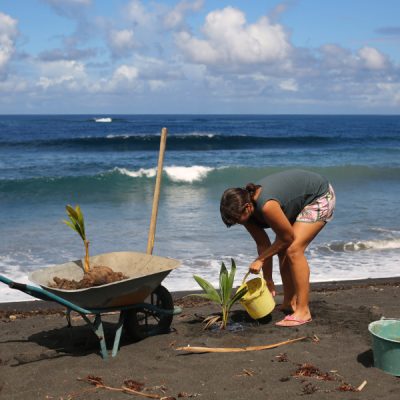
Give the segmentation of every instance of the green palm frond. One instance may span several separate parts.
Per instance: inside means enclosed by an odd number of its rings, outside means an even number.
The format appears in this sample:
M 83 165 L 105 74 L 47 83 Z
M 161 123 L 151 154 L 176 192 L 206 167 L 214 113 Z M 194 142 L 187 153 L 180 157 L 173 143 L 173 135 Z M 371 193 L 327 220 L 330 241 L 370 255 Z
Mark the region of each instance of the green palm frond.
M 75 210 L 72 206 L 68 205 L 66 207 L 66 211 L 70 221 L 66 220 L 63 220 L 63 222 L 74 230 L 79 234 L 83 241 L 86 241 L 85 227 L 83 214 L 78 204 L 75 208 Z
M 204 291 L 204 294 L 198 294 L 197 296 L 205 298 L 220 304 L 221 308 L 222 316 L 221 329 L 225 328 L 227 323 L 230 310 L 234 303 L 241 299 L 247 291 L 246 287 L 237 292 L 232 296 L 233 287 L 236 270 L 236 265 L 233 259 L 231 259 L 231 269 L 229 273 L 224 263 L 222 261 L 219 277 L 219 292 L 206 280 L 198 276 L 194 275 L 196 281 Z
M 198 276 L 194 275 L 193 277 L 202 289 L 204 290 L 205 294 L 203 297 L 208 298 L 208 299 L 218 303 L 221 303 L 221 299 L 219 294 L 216 289 L 212 286 L 213 285 L 204 279 Z
M 236 302 L 240 300 L 248 291 L 248 289 L 249 288 L 245 287 L 243 288 L 235 293 L 235 294 L 230 300 L 229 304 L 229 308 Z
M 219 278 L 220 290 L 220 295 L 222 302 L 222 304 L 226 304 L 227 299 L 230 295 L 229 287 L 228 286 L 229 280 L 229 276 L 228 272 L 224 263 L 222 261 Z
M 64 223 L 79 234 L 84 243 L 85 249 L 85 255 L 84 268 L 85 272 L 89 272 L 90 268 L 89 255 L 89 243 L 86 238 L 84 219 L 84 217 L 79 205 L 76 205 L 75 209 L 70 205 L 66 205 L 66 212 L 70 220 L 63 220 Z
M 235 261 L 231 258 L 231 270 L 229 276 L 229 287 L 232 289 L 236 272 L 236 265 Z

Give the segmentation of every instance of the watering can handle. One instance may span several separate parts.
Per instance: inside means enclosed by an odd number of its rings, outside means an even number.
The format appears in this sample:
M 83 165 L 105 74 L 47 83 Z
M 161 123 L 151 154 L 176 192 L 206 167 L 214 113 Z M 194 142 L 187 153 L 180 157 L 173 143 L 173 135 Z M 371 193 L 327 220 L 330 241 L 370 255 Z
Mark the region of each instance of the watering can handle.
M 260 279 L 261 278 L 262 285 L 262 289 L 263 291 L 266 285 L 266 282 L 263 276 L 262 270 L 260 270 L 259 275 Z M 250 271 L 248 271 L 245 275 L 242 282 L 242 286 L 244 284 L 246 280 L 250 273 Z

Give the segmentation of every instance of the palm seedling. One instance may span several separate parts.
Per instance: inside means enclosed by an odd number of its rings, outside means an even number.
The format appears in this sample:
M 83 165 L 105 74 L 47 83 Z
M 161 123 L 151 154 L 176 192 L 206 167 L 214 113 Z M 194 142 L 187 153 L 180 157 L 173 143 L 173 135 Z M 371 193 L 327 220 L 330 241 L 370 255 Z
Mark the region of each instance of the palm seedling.
M 75 209 L 71 206 L 67 204 L 66 210 L 69 220 L 63 220 L 64 223 L 70 227 L 79 234 L 84 243 L 85 248 L 84 271 L 86 274 L 90 271 L 89 256 L 89 242 L 86 238 L 84 219 L 83 214 L 78 204 Z
M 238 291 L 232 296 L 233 284 L 236 271 L 236 265 L 233 259 L 231 259 L 231 270 L 229 273 L 223 261 L 222 263 L 219 276 L 219 281 L 220 287 L 217 291 L 207 280 L 195 275 L 193 276 L 196 281 L 204 291 L 206 293 L 200 294 L 196 294 L 196 296 L 202 297 L 210 300 L 221 305 L 222 316 L 214 316 L 206 319 L 207 323 L 206 328 L 215 323 L 221 320 L 220 325 L 220 329 L 225 329 L 227 324 L 231 307 L 246 294 L 248 289 L 246 287 Z

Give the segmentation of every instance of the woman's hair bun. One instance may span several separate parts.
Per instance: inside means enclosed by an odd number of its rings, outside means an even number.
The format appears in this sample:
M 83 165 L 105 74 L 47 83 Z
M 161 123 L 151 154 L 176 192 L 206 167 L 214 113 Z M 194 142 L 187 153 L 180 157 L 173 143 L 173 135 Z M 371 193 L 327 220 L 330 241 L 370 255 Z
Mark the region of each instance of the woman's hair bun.
M 253 197 L 256 191 L 260 186 L 261 185 L 257 185 L 253 183 L 248 183 L 245 188 L 248 193 L 249 191 L 250 196 Z

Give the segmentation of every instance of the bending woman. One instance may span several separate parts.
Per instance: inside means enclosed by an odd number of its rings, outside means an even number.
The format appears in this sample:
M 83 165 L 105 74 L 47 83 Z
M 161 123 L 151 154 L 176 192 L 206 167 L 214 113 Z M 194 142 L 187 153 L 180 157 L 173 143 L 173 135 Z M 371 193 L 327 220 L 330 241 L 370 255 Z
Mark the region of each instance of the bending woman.
M 308 263 L 304 253 L 307 247 L 316 236 L 333 216 L 335 205 L 335 196 L 333 188 L 325 177 L 312 172 L 301 170 L 289 170 L 269 175 L 261 180 L 256 184 L 250 183 L 244 188 L 233 188 L 225 190 L 221 199 L 220 210 L 222 219 L 228 227 L 237 224 L 243 225 L 255 241 L 257 246 L 258 256 L 251 264 L 249 268 L 252 273 L 260 273 L 261 267 L 269 289 L 275 296 L 275 290 L 272 278 L 272 256 L 278 255 L 283 286 L 284 296 L 281 310 L 288 314 L 283 320 L 275 324 L 279 326 L 298 326 L 312 321 L 309 305 L 309 280 L 310 272 Z M 276 235 L 275 240 L 272 244 L 265 229 L 270 227 Z

